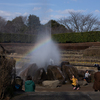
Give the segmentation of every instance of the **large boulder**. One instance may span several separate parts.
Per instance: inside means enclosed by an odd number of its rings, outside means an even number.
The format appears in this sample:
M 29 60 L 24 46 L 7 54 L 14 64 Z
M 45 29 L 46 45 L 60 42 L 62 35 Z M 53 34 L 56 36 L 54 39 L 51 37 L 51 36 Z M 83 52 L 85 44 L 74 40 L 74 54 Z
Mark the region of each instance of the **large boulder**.
M 71 64 L 67 61 L 63 61 L 62 63 L 61 61 L 61 69 L 62 67 L 62 66 Z
M 85 75 L 85 71 L 83 70 L 78 70 L 79 81 L 80 80 L 84 80 Z
M 65 82 L 65 78 L 61 70 L 60 71 L 60 67 L 56 66 L 52 66 L 50 64 L 47 68 L 47 74 L 48 80 L 59 80 L 61 82 L 59 83 L 64 83 Z
M 78 81 L 78 83 L 80 86 L 84 86 L 88 84 L 86 80 L 80 80 L 82 81 Z
M 47 76 L 45 71 L 44 68 L 39 68 L 36 72 L 33 78 L 33 80 L 35 83 L 36 84 L 43 84 L 41 83 L 45 80 L 47 80 Z
M 31 78 L 33 78 L 35 74 L 38 69 L 37 65 L 34 63 L 30 65 L 23 70 L 23 68 L 20 73 L 20 77 L 25 81 L 27 76 L 29 76 L 29 75 L 33 77 Z
M 78 71 L 74 66 L 70 65 L 63 65 L 61 69 L 62 69 L 62 72 L 65 77 L 65 80 L 68 81 L 69 81 L 73 74 L 74 75 L 78 78 Z
M 48 81 L 43 81 L 42 84 L 44 87 L 52 88 L 56 88 L 59 84 L 60 83 L 59 80 L 46 80 Z

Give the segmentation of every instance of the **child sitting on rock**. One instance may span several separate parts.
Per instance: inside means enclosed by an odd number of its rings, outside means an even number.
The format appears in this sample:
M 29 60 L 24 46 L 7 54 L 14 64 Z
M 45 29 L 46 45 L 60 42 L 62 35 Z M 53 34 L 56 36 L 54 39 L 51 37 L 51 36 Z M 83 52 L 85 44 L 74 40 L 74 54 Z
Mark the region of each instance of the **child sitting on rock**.
M 79 90 L 78 80 L 73 74 L 72 77 L 70 80 L 72 81 L 72 85 L 74 90 Z

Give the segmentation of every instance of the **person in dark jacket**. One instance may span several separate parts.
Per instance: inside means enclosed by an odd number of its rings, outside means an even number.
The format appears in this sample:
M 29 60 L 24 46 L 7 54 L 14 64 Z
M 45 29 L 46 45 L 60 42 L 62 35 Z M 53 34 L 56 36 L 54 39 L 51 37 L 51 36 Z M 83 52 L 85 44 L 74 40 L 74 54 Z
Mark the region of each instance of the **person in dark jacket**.
M 33 77 L 29 76 L 27 77 L 27 81 L 25 81 L 25 92 L 35 92 L 35 84 L 32 80 L 32 78 Z
M 16 76 L 14 83 L 13 81 L 14 86 L 14 90 L 17 91 L 22 91 L 23 81 L 20 76 Z
M 99 90 L 100 92 L 100 72 L 96 72 L 94 75 L 94 79 L 96 79 L 94 81 L 93 88 L 96 92 L 97 91 Z

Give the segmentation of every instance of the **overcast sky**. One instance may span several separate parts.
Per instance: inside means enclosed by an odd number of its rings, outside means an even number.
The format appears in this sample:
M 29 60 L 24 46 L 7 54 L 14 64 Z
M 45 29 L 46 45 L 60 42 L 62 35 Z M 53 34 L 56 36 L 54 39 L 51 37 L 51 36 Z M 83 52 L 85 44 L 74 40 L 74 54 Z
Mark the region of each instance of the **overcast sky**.
M 30 14 L 37 15 L 35 16 L 39 17 L 41 24 L 45 24 L 47 22 L 52 19 L 57 20 L 62 17 L 64 17 L 68 16 L 68 12 L 70 11 L 77 12 L 82 12 L 88 14 L 88 13 L 92 13 L 96 16 L 100 17 L 100 0 L 0 0 L 0 16 L 1 16 L 8 20 L 11 20 L 17 16 L 21 16 L 19 15 L 25 16 L 29 16 Z

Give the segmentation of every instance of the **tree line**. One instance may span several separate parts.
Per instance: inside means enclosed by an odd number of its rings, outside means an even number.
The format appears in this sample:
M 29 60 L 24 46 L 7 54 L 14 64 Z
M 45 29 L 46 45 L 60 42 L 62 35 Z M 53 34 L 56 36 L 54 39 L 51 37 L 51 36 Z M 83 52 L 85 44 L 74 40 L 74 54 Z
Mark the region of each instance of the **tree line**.
M 15 17 L 14 19 L 10 21 L 11 20 L 6 21 L 3 17 L 0 16 L 0 32 L 3 33 L 10 33 L 17 34 L 15 33 L 20 34 L 18 33 L 27 34 L 39 34 L 43 31 L 45 30 L 49 30 L 51 33 L 52 34 L 66 33 L 75 32 L 83 32 L 96 31 L 100 30 L 100 23 L 99 18 L 98 18 L 92 14 L 87 14 L 87 15 L 80 12 L 76 13 L 78 12 L 69 12 L 69 16 L 65 18 L 65 17 L 58 19 L 60 20 L 54 21 L 56 20 L 51 20 L 45 24 L 44 25 L 40 23 L 39 17 L 35 16 L 37 15 L 21 16 Z
M 15 18 L 11 21 L 10 20 L 6 21 L 3 17 L 0 17 L 0 32 L 3 33 L 20 34 L 18 33 L 25 34 L 39 34 L 43 31 L 46 30 L 50 30 L 52 34 L 67 32 L 69 31 L 64 27 L 66 26 L 61 25 L 54 20 L 51 20 L 47 23 L 43 25 L 40 23 L 39 17 L 38 17 L 34 15 L 29 15 L 28 17 L 26 16 L 19 16 Z M 51 24 L 52 22 L 52 25 Z M 51 28 L 52 27 L 52 30 Z

